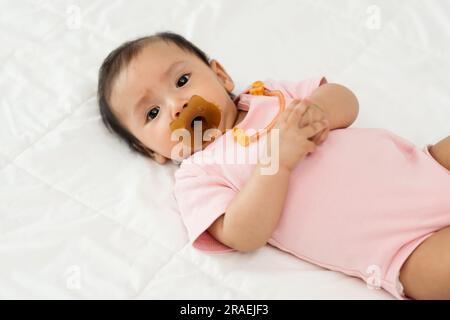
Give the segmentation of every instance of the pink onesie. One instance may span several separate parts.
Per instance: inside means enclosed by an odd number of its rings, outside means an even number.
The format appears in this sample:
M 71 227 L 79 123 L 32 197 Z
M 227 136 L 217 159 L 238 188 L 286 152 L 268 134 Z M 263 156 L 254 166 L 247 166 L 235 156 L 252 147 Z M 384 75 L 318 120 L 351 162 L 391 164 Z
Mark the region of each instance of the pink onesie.
M 407 258 L 420 243 L 439 229 L 450 225 L 450 172 L 436 161 L 428 152 L 429 145 L 420 150 L 410 142 L 384 129 L 370 128 L 346 128 L 331 131 L 326 141 L 299 163 L 291 173 L 286 200 L 280 220 L 268 243 L 302 259 L 331 270 L 339 271 L 351 276 L 360 277 L 373 287 L 381 287 L 400 299 L 405 299 L 399 277 L 400 268 Z M 207 232 L 207 228 L 221 215 L 226 212 L 227 206 L 243 187 L 254 169 L 258 143 L 252 143 L 246 148 L 236 143 L 229 130 L 214 142 L 184 160 L 175 174 L 174 194 L 191 243 L 198 249 L 210 252 L 228 252 L 234 250 L 217 241 Z M 279 106 L 277 97 L 250 95 L 247 88 L 234 99 L 239 109 L 248 110 L 247 115 L 236 127 L 248 130 L 265 128 L 277 114 Z M 269 80 L 263 82 L 267 89 L 282 91 L 288 104 L 295 98 L 304 99 L 327 80 L 323 76 L 294 83 Z M 248 156 L 246 161 L 235 162 L 244 155 Z M 267 135 L 260 137 L 260 143 L 265 143 Z

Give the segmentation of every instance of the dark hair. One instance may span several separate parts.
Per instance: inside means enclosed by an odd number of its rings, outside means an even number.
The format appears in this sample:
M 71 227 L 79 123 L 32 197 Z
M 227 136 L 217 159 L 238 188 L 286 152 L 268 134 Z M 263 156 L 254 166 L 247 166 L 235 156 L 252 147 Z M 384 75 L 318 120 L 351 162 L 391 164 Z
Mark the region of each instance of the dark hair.
M 124 43 L 110 53 L 103 62 L 99 70 L 98 87 L 97 97 L 100 112 L 103 122 L 110 132 L 115 133 L 123 140 L 124 140 L 131 149 L 147 157 L 153 157 L 153 151 L 148 148 L 144 145 L 125 127 L 121 123 L 112 111 L 109 101 L 111 94 L 113 83 L 115 79 L 122 69 L 129 64 L 132 59 L 139 54 L 144 47 L 153 42 L 160 40 L 177 45 L 180 48 L 195 55 L 209 66 L 209 58 L 204 52 L 182 36 L 178 34 L 170 32 L 160 32 L 153 35 L 143 37 L 130 41 Z M 233 99 L 234 96 L 231 92 L 230 95 Z

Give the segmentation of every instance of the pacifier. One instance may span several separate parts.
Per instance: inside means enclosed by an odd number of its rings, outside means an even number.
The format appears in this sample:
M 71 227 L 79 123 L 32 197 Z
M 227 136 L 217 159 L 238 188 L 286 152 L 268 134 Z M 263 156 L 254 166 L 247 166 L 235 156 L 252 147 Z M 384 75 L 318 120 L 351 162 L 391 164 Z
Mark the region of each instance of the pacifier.
M 237 143 L 244 147 L 248 147 L 252 142 L 256 141 L 260 138 L 262 134 L 265 134 L 271 130 L 275 125 L 277 120 L 281 115 L 285 109 L 286 104 L 284 94 L 279 90 L 271 90 L 267 89 L 262 81 L 254 81 L 251 86 L 245 93 L 258 96 L 273 96 L 278 97 L 279 103 L 279 109 L 277 114 L 267 126 L 261 131 L 259 131 L 251 135 L 247 135 L 243 129 L 238 127 L 233 127 L 231 133 Z
M 181 112 L 178 118 L 174 120 L 170 123 L 170 128 L 172 132 L 178 129 L 185 129 L 189 131 L 191 139 L 191 147 L 193 148 L 195 139 L 194 138 L 194 129 L 201 121 L 201 134 L 200 141 L 203 142 L 203 137 L 206 130 L 219 127 L 221 116 L 220 106 L 210 102 L 197 95 L 193 95 L 186 106 Z M 182 142 L 186 144 L 186 140 Z M 200 132 L 196 132 L 198 135 Z

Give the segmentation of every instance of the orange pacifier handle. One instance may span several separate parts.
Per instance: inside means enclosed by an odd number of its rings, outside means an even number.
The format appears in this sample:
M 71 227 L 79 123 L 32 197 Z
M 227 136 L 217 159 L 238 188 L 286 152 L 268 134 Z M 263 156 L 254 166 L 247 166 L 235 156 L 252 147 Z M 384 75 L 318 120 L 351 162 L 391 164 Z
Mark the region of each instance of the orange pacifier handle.
M 213 128 L 218 128 L 221 120 L 221 114 L 220 107 L 213 103 L 209 102 L 197 95 L 193 95 L 186 106 L 181 112 L 178 118 L 174 120 L 170 123 L 170 128 L 172 132 L 180 128 L 186 129 L 189 131 L 191 139 L 191 147 L 193 148 L 195 139 L 194 138 L 194 123 L 201 120 L 202 130 L 201 142 L 203 139 L 203 135 L 206 130 Z
M 277 90 L 269 90 L 264 87 L 264 83 L 261 81 L 256 81 L 252 84 L 252 88 L 249 89 L 248 92 L 253 95 L 257 95 L 274 96 L 278 97 L 279 103 L 279 111 L 270 124 L 265 127 L 262 133 L 266 133 L 270 131 L 275 125 L 277 120 L 281 114 L 285 109 L 285 100 L 284 96 L 281 91 Z M 248 135 L 240 128 L 234 127 L 232 130 L 232 134 L 234 138 L 241 146 L 246 147 L 252 142 L 257 141 L 261 135 L 259 131 L 252 135 Z

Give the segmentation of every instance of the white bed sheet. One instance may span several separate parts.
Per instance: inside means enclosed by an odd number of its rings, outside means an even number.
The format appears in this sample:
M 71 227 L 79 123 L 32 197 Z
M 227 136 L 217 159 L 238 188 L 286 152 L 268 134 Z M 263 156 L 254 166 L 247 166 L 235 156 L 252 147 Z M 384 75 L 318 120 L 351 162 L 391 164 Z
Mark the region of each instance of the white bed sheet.
M 2 0 L 0 18 L 0 268 L 0 298 L 78 299 L 110 298 L 143 299 L 188 298 L 231 299 L 391 299 L 390 295 L 381 290 L 371 290 L 360 280 L 314 266 L 268 246 L 249 254 L 208 255 L 191 248 L 172 194 L 174 163 L 163 167 L 132 153 L 103 127 L 95 100 L 98 67 L 108 52 L 126 40 L 158 31 L 169 30 L 181 33 L 223 64 L 237 83 L 236 93 L 252 81 L 267 78 L 297 80 L 324 74 L 329 81 L 345 84 L 356 93 L 360 102 L 360 114 L 353 127 L 383 127 L 401 135 L 420 146 L 435 142 L 449 134 L 450 98 L 448 75 L 450 71 L 450 1 L 378 1 L 372 0 L 318 1 L 203 1 L 199 0 L 143 1 L 90 1 Z

